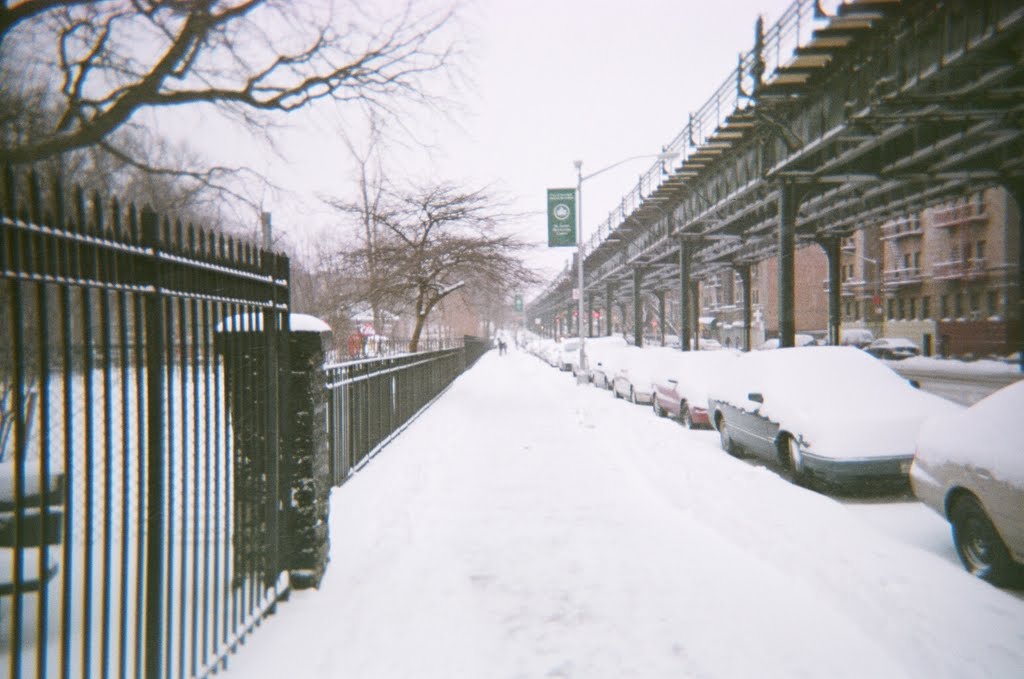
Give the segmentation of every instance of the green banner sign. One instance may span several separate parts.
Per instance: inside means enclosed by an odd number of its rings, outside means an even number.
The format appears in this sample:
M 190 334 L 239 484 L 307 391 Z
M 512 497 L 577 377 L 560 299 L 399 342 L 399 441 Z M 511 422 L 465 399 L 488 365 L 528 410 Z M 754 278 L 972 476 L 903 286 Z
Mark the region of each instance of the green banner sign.
M 523 297 L 520 295 L 515 295 L 514 300 L 514 308 L 516 312 L 523 312 Z
M 548 189 L 547 193 L 548 207 L 548 247 L 576 247 L 576 193 L 575 189 Z

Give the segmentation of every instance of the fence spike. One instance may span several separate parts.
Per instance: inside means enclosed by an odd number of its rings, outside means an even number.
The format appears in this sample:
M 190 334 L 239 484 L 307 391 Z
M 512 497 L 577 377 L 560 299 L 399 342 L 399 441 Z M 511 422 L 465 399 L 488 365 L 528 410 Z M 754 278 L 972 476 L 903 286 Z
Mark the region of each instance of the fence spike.
M 41 195 L 38 175 L 35 169 L 32 169 L 29 174 L 29 211 L 30 221 L 36 224 L 42 224 L 42 218 Z
M 0 208 L 5 216 L 13 217 L 15 211 L 14 208 L 15 178 L 13 169 L 10 164 L 5 164 L 2 179 L 3 202 L 0 204 Z
M 139 228 L 138 210 L 133 201 L 128 207 L 128 221 L 129 237 L 132 243 L 141 243 L 141 236 Z
M 105 223 L 104 214 L 102 206 L 102 200 L 98 191 L 94 191 L 92 195 L 92 226 L 95 234 L 99 235 L 103 235 L 105 231 Z
M 125 233 L 124 235 L 120 204 L 118 198 L 114 197 L 111 201 L 111 226 L 114 236 L 119 240 L 124 240 Z
M 55 170 L 51 178 L 52 193 L 54 216 L 55 218 L 52 226 L 60 230 L 67 230 L 65 196 L 63 181 L 60 173 Z
M 75 202 L 75 221 L 73 230 L 79 233 L 83 233 L 87 231 L 86 224 L 86 209 L 84 189 L 80 185 L 76 185 L 74 198 Z

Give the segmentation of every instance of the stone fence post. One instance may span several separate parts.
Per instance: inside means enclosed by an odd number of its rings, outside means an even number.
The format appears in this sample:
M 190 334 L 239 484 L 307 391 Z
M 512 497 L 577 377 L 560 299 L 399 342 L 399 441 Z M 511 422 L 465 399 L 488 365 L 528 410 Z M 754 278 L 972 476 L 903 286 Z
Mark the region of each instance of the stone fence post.
M 282 481 L 290 491 L 290 502 L 286 503 L 282 565 L 289 571 L 291 586 L 297 589 L 318 587 L 329 558 L 328 514 L 331 485 L 327 424 L 327 404 L 324 369 L 325 352 L 331 341 L 331 330 L 323 321 L 307 315 L 294 313 L 290 315 L 288 394 L 282 443 Z

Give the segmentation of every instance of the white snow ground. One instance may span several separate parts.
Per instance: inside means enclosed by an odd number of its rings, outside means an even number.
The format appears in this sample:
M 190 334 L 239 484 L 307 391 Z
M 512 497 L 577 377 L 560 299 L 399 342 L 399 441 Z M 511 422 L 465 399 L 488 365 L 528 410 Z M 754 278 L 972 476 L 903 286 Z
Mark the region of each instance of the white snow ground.
M 974 579 L 951 560 L 952 546 L 939 546 L 939 517 L 929 527 L 924 549 L 899 538 L 918 522 L 883 527 L 877 504 L 857 507 L 799 488 L 763 468 L 726 456 L 712 432 L 692 432 L 562 374 L 523 352 L 490 352 L 372 462 L 331 497 L 331 564 L 319 591 L 295 592 L 231 660 L 226 677 L 366 678 L 667 677 L 1024 677 L 1024 599 Z M 911 505 L 904 503 L 896 514 L 908 518 Z

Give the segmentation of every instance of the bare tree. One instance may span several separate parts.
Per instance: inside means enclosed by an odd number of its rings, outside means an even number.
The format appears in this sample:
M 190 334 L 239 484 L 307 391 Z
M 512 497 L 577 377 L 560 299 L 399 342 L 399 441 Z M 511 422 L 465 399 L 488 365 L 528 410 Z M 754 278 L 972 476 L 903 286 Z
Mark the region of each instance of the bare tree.
M 381 274 L 378 262 L 378 243 L 382 226 L 380 218 L 385 191 L 385 181 L 381 157 L 383 150 L 383 123 L 380 117 L 371 113 L 364 144 L 361 148 L 351 135 L 343 132 L 342 137 L 357 167 L 357 195 L 355 200 L 342 200 L 332 197 L 321 198 L 327 205 L 339 212 L 354 217 L 358 223 L 358 231 L 354 241 L 361 243 L 360 251 L 364 254 L 348 262 L 353 268 L 353 278 L 362 282 L 362 298 L 370 305 L 375 331 L 379 333 L 383 332 L 381 306 L 387 301 L 381 297 Z
M 415 13 L 411 0 L 398 15 L 380 20 L 350 5 L 342 19 L 323 3 L 276 0 L 29 0 L 12 2 L 0 1 L 0 59 L 26 77 L 26 87 L 38 89 L 54 83 L 45 93 L 54 115 L 30 134 L 0 133 L 0 163 L 32 163 L 77 149 L 115 143 L 113 135 L 143 109 L 209 103 L 233 114 L 256 130 L 267 122 L 259 113 L 294 112 L 320 100 L 358 103 L 371 109 L 390 110 L 398 99 L 429 100 L 421 79 L 449 65 L 453 47 L 444 41 L 443 30 L 452 13 Z
M 536 281 L 536 275 L 522 262 L 521 255 L 529 244 L 500 230 L 505 222 L 517 217 L 503 211 L 501 203 L 485 189 L 466 191 L 446 182 L 406 191 L 387 193 L 382 203 L 383 209 L 375 219 L 385 227 L 375 245 L 376 264 L 379 277 L 377 296 L 396 305 L 404 305 L 414 313 L 414 325 L 409 351 L 416 351 L 429 314 L 439 302 L 456 290 L 465 287 L 475 292 L 509 290 Z M 366 247 L 348 253 L 350 259 L 366 259 Z

